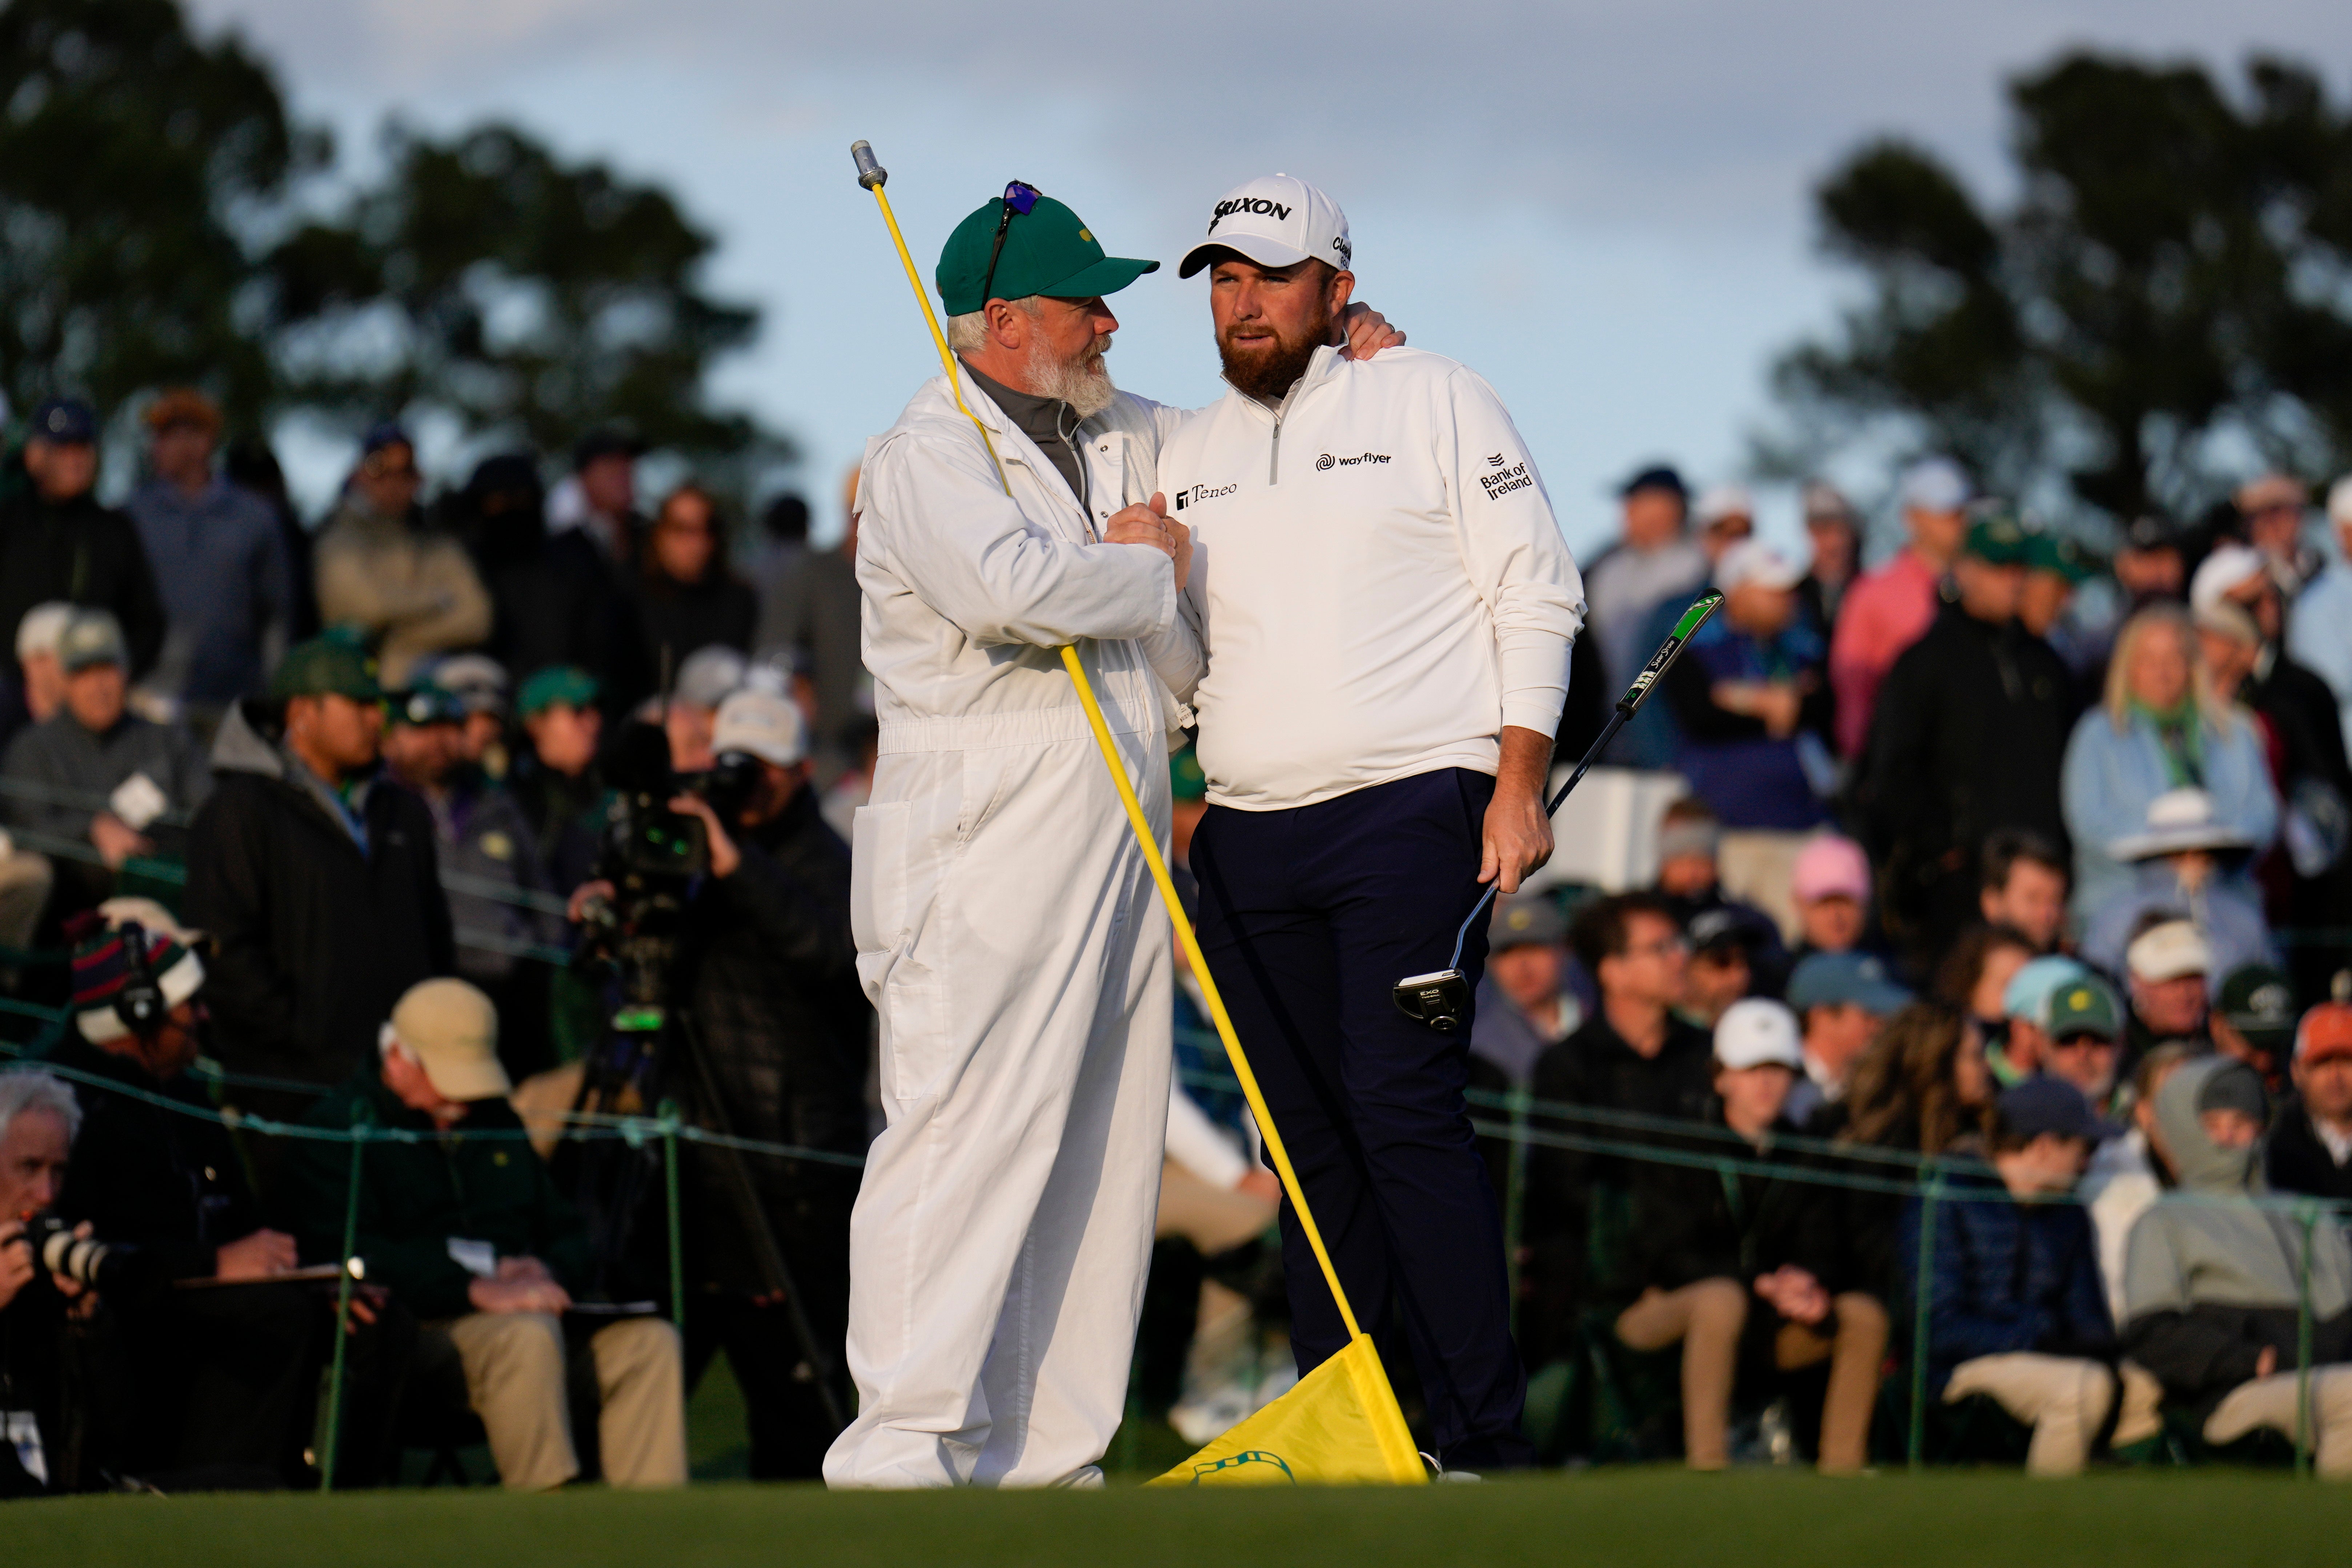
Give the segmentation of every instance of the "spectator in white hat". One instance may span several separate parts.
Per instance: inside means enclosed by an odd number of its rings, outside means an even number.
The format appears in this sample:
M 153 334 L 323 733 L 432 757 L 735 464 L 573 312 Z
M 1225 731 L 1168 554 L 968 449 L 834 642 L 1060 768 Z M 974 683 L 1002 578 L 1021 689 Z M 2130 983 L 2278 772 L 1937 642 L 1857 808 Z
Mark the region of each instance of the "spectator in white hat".
M 1859 757 L 1868 735 L 1878 688 L 1901 653 L 1925 634 L 1936 616 L 1940 582 L 1959 552 L 1967 530 L 1966 508 L 1973 493 L 1965 474 L 1948 458 L 1930 458 L 1912 467 L 1901 481 L 1900 500 L 1907 543 L 1892 560 L 1855 582 L 1841 607 L 1830 650 L 1829 669 L 1837 701 L 1836 736 L 1841 755 Z
M 2287 626 L 2286 647 L 2293 659 L 2323 676 L 2337 698 L 2342 731 L 2352 734 L 2352 637 L 2346 628 L 2352 627 L 2352 473 L 2336 480 L 2328 494 L 2326 512 L 2336 547 L 2334 556 L 2297 598 Z
M 2125 952 L 2129 1013 L 2126 1036 L 2126 1055 L 2135 1060 L 2161 1041 L 2178 1039 L 2196 1042 L 2200 1048 L 2211 1048 L 2206 1026 L 2210 1005 L 2209 976 L 2214 973 L 2210 947 L 2193 922 L 2176 914 L 2158 911 L 2143 916 Z
M 2133 881 L 2093 911 L 2085 926 L 2081 951 L 2085 962 L 2112 973 L 2125 969 L 2126 945 L 2144 916 L 2155 910 L 2185 915 L 2205 940 L 2213 982 L 2248 963 L 2277 964 L 2280 957 L 2259 903 L 2243 892 L 2241 873 L 2248 847 L 2242 834 L 2218 820 L 2211 797 L 2200 789 L 2168 790 L 2151 803 L 2143 830 L 2113 842 L 2109 853 L 2133 868 Z
M 2271 471 L 2241 484 L 2233 498 L 2243 538 L 2264 557 L 2265 567 L 2284 595 L 2292 599 L 2320 567 L 2319 554 L 2303 539 L 2304 520 L 2311 497 L 2305 482 L 2284 472 Z
M 6 719 L 7 734 L 25 724 L 45 721 L 62 709 L 65 697 L 65 678 L 58 655 L 58 643 L 66 628 L 79 612 L 75 605 L 65 601 L 51 601 L 36 605 L 23 616 L 16 631 L 14 646 L 18 673 L 16 706 L 22 709 Z
M 1685 1459 L 1693 1469 L 1721 1469 L 1727 1462 L 1727 1426 L 1735 1384 L 1744 1369 L 1752 1383 L 1774 1383 L 1781 1373 L 1830 1363 L 1829 1388 L 1821 1422 L 1820 1463 L 1825 1472 L 1861 1469 L 1889 1323 L 1882 1307 L 1846 1280 L 1827 1190 L 1778 1172 L 1737 1173 L 1652 1160 L 1632 1168 L 1633 1242 L 1641 1295 L 1616 1319 L 1616 1334 L 1630 1348 L 1653 1352 L 1681 1343 Z M 1773 1166 L 1791 1159 L 1778 1142 L 1796 1130 L 1782 1113 L 1803 1066 L 1796 1017 L 1780 1003 L 1753 997 L 1735 1004 L 1717 1021 L 1714 1035 L 1714 1089 L 1705 1121 L 1731 1138 L 1693 1138 L 1684 1150 L 1737 1155 L 1745 1164 Z
M 1802 494 L 1803 521 L 1811 545 L 1811 563 L 1798 593 L 1818 631 L 1826 639 L 1836 620 L 1846 591 L 1860 569 L 1863 521 L 1842 491 L 1824 481 L 1808 483 Z

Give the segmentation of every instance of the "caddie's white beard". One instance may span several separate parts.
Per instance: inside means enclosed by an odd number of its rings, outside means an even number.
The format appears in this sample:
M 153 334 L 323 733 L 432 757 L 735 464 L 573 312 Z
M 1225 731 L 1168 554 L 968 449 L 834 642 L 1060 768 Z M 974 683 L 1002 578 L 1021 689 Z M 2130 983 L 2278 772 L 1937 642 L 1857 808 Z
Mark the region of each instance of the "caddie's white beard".
M 1104 358 L 1113 334 L 1102 334 L 1087 348 L 1069 360 L 1055 360 L 1047 344 L 1041 341 L 1034 343 L 1029 356 L 1028 379 L 1033 395 L 1066 403 L 1082 420 L 1090 417 L 1107 408 L 1116 392 Z

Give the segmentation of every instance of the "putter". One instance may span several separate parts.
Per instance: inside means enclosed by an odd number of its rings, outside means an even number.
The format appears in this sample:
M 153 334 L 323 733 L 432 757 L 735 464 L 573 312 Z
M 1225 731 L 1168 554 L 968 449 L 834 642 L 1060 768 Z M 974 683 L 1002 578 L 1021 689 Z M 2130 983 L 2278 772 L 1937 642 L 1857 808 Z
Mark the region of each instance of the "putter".
M 1459 964 L 1468 931 L 1492 902 L 1499 887 L 1499 877 L 1486 890 L 1458 931 L 1447 968 L 1399 981 L 1391 992 L 1399 1011 L 1443 1035 L 1461 1030 L 1473 995 L 1472 983 Z M 1546 816 L 1553 816 L 1603 751 L 1646 699 L 1690 639 L 1724 602 L 1723 594 L 1710 590 L 1693 602 L 1615 706 L 1610 720 L 1568 779 L 1546 804 Z

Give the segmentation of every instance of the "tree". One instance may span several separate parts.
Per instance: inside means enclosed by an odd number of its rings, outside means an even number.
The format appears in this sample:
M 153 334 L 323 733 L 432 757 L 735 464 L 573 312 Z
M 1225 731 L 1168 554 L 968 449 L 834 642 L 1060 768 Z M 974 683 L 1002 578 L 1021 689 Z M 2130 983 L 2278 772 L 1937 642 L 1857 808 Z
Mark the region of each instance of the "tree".
M 233 34 L 205 44 L 190 37 L 175 0 L 9 0 L 0 7 L 0 388 L 19 410 L 46 396 L 76 393 L 108 409 L 141 389 L 173 381 L 208 384 L 239 419 L 258 416 L 276 390 L 267 346 L 254 328 L 249 245 L 294 178 L 327 160 L 327 138 L 292 124 L 271 70 Z
M 1775 366 L 1775 387 L 1798 425 L 1795 458 L 1813 462 L 1843 444 L 1888 439 L 1961 457 L 1994 488 L 2126 518 L 2154 509 L 2188 516 L 2224 492 L 2252 458 L 2316 478 L 2352 459 L 2352 115 L 2332 109 L 2315 74 L 2295 64 L 2256 59 L 2235 102 L 2202 70 L 2075 52 L 2010 85 L 2021 195 L 2008 211 L 1991 216 L 1927 151 L 1878 140 L 1851 156 L 1815 194 L 1824 249 L 1868 279 L 1868 300 L 1847 313 L 1832 341 L 1798 345 Z
M 386 132 L 387 176 L 332 220 L 304 225 L 269 256 L 280 363 L 289 400 L 352 417 L 428 409 L 452 416 L 467 429 L 560 451 L 595 425 L 625 420 L 653 446 L 704 456 L 738 452 L 766 438 L 744 414 L 712 407 L 703 387 L 710 362 L 754 338 L 758 311 L 711 299 L 698 281 L 714 244 L 660 188 L 625 180 L 602 163 L 566 164 L 515 127 L 490 124 L 439 142 L 394 126 Z

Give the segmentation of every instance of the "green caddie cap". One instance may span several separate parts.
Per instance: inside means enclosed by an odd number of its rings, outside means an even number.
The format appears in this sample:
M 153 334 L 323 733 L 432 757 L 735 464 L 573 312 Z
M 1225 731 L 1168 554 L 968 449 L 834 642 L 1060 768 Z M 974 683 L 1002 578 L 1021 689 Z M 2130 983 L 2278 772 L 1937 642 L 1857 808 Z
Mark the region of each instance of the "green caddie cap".
M 2005 509 L 1989 509 L 1979 513 L 1969 524 L 1964 546 L 1964 552 L 1996 566 L 2021 566 L 2027 563 L 2028 534 L 2015 515 Z
M 1171 795 L 1174 800 L 1181 802 L 1204 800 L 1206 794 L 1205 774 L 1193 746 L 1187 744 L 1171 755 Z
M 2068 582 L 2078 585 L 2097 575 L 2098 564 L 2086 550 L 2071 536 L 2049 532 L 2032 532 L 2026 538 L 2024 563 L 2030 571 L 2047 573 L 2063 577 Z
M 600 689 L 595 679 L 583 670 L 572 666 L 551 666 L 534 672 L 520 687 L 517 700 L 517 710 L 520 717 L 528 719 L 559 703 L 582 710 L 595 702 Z
M 2114 992 L 2101 980 L 2092 975 L 2060 985 L 2051 994 L 2046 1004 L 2048 1017 L 2045 1032 L 2055 1041 L 2089 1033 L 2107 1041 L 2116 1039 L 2121 1029 L 2121 1011 Z
M 1050 197 L 1039 196 L 1029 212 L 1012 216 L 987 296 L 1012 300 L 1036 295 L 1081 300 L 1111 294 L 1159 268 L 1159 261 L 1110 258 L 1072 209 Z M 987 301 L 982 295 L 1005 203 L 991 199 L 961 222 L 943 247 L 934 279 L 949 316 L 978 312 Z
M 363 650 L 339 637 L 322 637 L 297 645 L 288 651 L 274 672 L 268 691 L 275 700 L 322 695 L 338 695 L 362 701 L 376 701 L 383 697 L 373 662 Z

